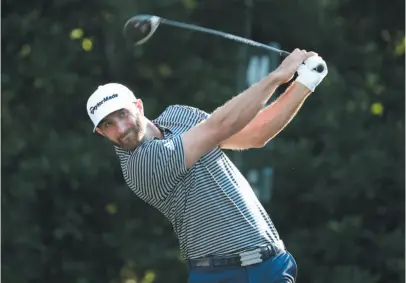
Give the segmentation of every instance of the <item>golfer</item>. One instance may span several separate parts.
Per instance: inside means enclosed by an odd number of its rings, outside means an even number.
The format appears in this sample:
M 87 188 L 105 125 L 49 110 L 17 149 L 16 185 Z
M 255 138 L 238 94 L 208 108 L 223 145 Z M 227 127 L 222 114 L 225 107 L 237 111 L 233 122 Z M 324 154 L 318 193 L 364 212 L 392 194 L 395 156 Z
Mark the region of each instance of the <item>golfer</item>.
M 218 283 L 222 282 L 245 283 L 296 282 L 297 267 L 294 259 L 286 248 L 270 218 L 244 177 L 225 154 L 222 149 L 245 149 L 262 147 L 282 130 L 295 115 L 303 103 L 327 74 L 327 64 L 316 53 L 295 49 L 277 68 L 263 79 L 209 114 L 194 107 L 177 105 L 169 106 L 154 121 L 145 118 L 142 101 L 136 98 L 128 88 L 120 84 L 110 83 L 99 87 L 89 98 L 87 104 L 88 114 L 94 125 L 94 131 L 111 141 L 118 156 L 125 181 L 137 196 L 160 211 L 171 223 L 179 241 L 181 255 L 187 263 L 189 274 L 188 283 Z M 279 86 L 290 81 L 297 71 L 298 77 L 275 102 L 264 108 L 270 97 Z M 324 71 L 319 72 L 315 69 L 320 64 L 324 66 Z

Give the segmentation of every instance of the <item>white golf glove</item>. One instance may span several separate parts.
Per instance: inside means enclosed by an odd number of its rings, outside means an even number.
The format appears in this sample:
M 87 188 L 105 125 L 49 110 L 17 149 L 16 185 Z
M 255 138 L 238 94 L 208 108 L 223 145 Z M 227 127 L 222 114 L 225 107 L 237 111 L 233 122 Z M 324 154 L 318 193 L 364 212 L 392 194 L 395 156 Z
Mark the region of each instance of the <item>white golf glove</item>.
M 297 69 L 298 76 L 295 81 L 299 82 L 306 86 L 310 91 L 314 92 L 315 88 L 319 85 L 326 75 L 327 75 L 328 71 L 326 62 L 319 56 L 313 56 L 304 61 L 304 63 Z M 320 72 L 316 69 L 320 64 L 324 69 Z

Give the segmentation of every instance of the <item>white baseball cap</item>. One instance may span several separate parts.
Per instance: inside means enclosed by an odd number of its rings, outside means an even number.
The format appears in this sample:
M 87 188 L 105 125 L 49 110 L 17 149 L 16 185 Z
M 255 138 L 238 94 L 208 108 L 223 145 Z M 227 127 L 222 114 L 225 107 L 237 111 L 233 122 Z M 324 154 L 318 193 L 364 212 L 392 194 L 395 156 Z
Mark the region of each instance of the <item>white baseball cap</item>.
M 96 129 L 101 120 L 111 113 L 120 109 L 129 107 L 131 103 L 136 102 L 136 98 L 132 91 L 123 85 L 116 83 L 111 83 L 99 86 L 97 90 L 90 96 L 87 102 L 87 110 L 88 114 L 94 125 L 93 133 Z

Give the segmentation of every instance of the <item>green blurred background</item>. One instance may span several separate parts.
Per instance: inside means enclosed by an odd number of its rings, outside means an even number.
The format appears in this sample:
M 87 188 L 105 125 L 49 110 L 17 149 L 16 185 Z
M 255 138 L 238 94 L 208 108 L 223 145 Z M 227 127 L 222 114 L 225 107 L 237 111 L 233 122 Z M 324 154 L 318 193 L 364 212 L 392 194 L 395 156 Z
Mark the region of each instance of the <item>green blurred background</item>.
M 245 88 L 258 76 L 254 73 L 265 66 L 251 58 L 266 58 L 270 72 L 281 59 L 239 43 L 198 33 L 162 26 L 146 44 L 133 49 L 122 37 L 122 28 L 128 17 L 141 13 L 152 14 L 237 34 L 290 51 L 297 47 L 318 52 L 328 63 L 330 73 L 308 100 L 294 121 L 265 148 L 242 152 L 227 152 L 250 181 L 273 220 L 288 248 L 298 261 L 298 283 L 369 283 L 404 282 L 405 221 L 404 160 L 405 51 L 404 0 L 395 0 L 386 4 L 382 1 L 329 0 L 286 1 L 264 0 L 238 1 L 160 0 L 18 1 L 4 0 L 2 4 L 2 219 L 2 282 L 11 283 L 153 283 L 187 282 L 186 265 L 179 259 L 178 244 L 170 225 L 159 213 L 138 199 L 125 184 L 113 149 L 109 143 L 93 133 L 85 108 L 87 97 L 102 83 L 119 82 L 129 86 L 144 103 L 147 117 L 154 118 L 169 104 L 191 105 L 210 112 Z

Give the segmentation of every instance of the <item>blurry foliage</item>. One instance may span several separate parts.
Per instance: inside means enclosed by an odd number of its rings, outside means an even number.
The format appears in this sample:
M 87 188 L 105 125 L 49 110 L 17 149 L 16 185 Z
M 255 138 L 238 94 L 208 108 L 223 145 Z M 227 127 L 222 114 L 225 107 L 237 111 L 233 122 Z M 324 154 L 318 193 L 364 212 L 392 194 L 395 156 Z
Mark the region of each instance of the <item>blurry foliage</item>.
M 105 0 L 82 3 L 77 1 L 36 1 L 22 3 L 3 1 L 2 36 L 2 104 L 2 279 L 6 282 L 109 282 L 113 283 L 186 282 L 186 269 L 178 254 L 178 244 L 170 225 L 159 213 L 136 198 L 124 183 L 118 161 L 110 144 L 91 132 L 92 127 L 85 110 L 86 99 L 98 85 L 115 80 L 127 85 L 144 101 L 147 116 L 153 118 L 169 104 L 190 104 L 210 112 L 235 94 L 239 44 L 219 38 L 162 26 L 148 43 L 135 49 L 122 38 L 122 27 L 129 16 L 141 13 L 154 14 L 243 35 L 245 7 L 242 1 L 232 1 L 226 6 L 223 2 L 190 0 L 152 1 Z M 299 267 L 299 282 L 369 283 L 400 282 L 404 280 L 404 56 L 405 47 L 404 1 L 397 0 L 388 5 L 376 0 L 366 6 L 357 1 L 275 1 L 255 0 L 253 10 L 252 38 L 265 43 L 277 40 L 286 51 L 297 47 L 317 51 L 329 64 L 329 75 L 307 102 L 296 118 L 276 139 L 272 151 L 259 150 L 243 154 L 256 158 L 249 165 L 271 164 L 276 169 L 275 190 L 271 204 L 265 204 L 288 247 L 297 260 Z

